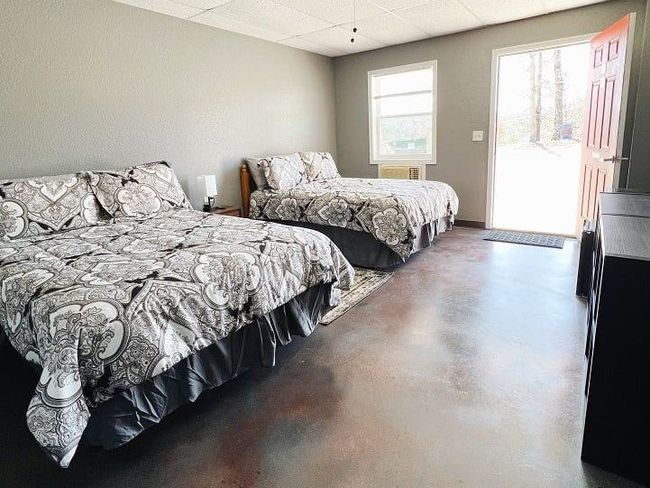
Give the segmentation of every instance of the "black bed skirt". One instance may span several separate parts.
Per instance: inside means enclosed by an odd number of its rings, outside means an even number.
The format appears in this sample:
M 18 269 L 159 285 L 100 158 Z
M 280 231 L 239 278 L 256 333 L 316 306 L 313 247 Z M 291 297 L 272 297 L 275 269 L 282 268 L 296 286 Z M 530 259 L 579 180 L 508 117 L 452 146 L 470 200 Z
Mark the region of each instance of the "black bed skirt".
M 136 386 L 120 392 L 109 400 L 92 409 L 89 423 L 84 433 L 85 442 L 108 449 L 123 445 L 181 406 L 194 401 L 205 391 L 216 387 L 250 369 L 275 366 L 275 348 L 291 342 L 293 334 L 305 337 L 310 335 L 319 323 L 322 315 L 329 309 L 331 284 L 312 287 L 286 304 L 259 318 L 220 341 L 184 359 L 168 370 Z
M 281 224 L 298 226 L 318 231 L 324 234 L 333 241 L 350 263 L 354 266 L 365 268 L 381 270 L 391 270 L 405 262 L 397 253 L 368 233 L 340 227 L 328 226 L 303 222 L 281 221 L 273 221 Z M 413 252 L 419 251 L 430 246 L 436 236 L 450 229 L 453 225 L 453 217 L 447 216 L 426 224 L 419 228 L 413 242 Z

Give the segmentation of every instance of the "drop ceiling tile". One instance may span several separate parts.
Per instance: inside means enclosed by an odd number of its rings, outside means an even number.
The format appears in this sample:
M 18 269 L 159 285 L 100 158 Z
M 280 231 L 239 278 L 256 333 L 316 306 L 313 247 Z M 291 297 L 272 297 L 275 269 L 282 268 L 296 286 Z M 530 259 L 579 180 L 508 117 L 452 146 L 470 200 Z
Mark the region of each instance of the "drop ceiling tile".
M 285 34 L 254 26 L 247 23 L 240 22 L 236 20 L 218 16 L 213 13 L 212 9 L 189 19 L 195 22 L 225 30 L 234 32 L 262 39 L 275 42 L 279 41 L 287 37 Z
M 309 15 L 276 3 L 270 0 L 235 0 L 211 10 L 214 15 L 226 19 L 230 19 L 257 27 L 286 34 L 284 38 L 331 27 L 332 24 L 318 19 Z
M 196 8 L 203 10 L 211 9 L 229 2 L 230 0 L 171 0 L 177 3 Z
M 361 20 L 355 23 L 358 30 L 357 34 L 362 35 L 388 45 L 397 44 L 423 39 L 429 37 L 427 33 L 414 27 L 398 17 L 390 13 L 386 13 L 381 15 Z M 352 24 L 345 24 L 340 27 L 351 31 L 353 26 Z
M 352 53 L 375 49 L 385 46 L 385 44 L 372 40 L 362 35 L 355 35 L 355 42 L 351 44 L 352 31 L 338 27 L 332 27 L 332 28 L 310 33 L 300 36 L 300 38 L 335 49 L 343 51 L 346 53 Z
M 505 22 L 541 15 L 548 12 L 542 1 L 534 0 L 459 0 L 483 22 L 487 24 L 493 24 Z
M 599 3 L 606 1 L 607 0 L 544 0 L 544 4 L 548 12 L 558 11 Z
M 434 0 L 424 5 L 406 9 L 395 11 L 394 14 L 422 30 L 433 36 L 442 35 L 480 27 L 483 24 L 478 19 L 456 0 Z
M 331 57 L 341 56 L 346 54 L 346 52 L 337 49 L 326 47 L 299 37 L 294 37 L 282 40 L 280 43 L 288 46 L 316 53 Z
M 603 0 L 356 0 L 356 25 L 359 29 L 354 43 L 349 42 L 352 35 L 353 0 L 115 0 L 115 1 L 160 13 L 187 19 L 203 24 L 329 56 L 336 56 L 375 49 L 382 47 L 475 28 L 487 24 L 495 24 L 607 1 Z
M 290 8 L 300 11 L 327 22 L 338 25 L 352 21 L 353 13 L 353 4 L 352 0 L 272 0 L 277 3 Z M 356 0 L 356 18 L 361 19 L 382 14 L 384 10 L 370 0 Z
M 428 2 L 430 0 L 371 0 L 376 4 L 385 9 L 390 11 L 422 5 Z
M 201 12 L 201 10 L 193 7 L 177 3 L 170 0 L 115 0 L 117 2 L 168 15 L 186 19 Z

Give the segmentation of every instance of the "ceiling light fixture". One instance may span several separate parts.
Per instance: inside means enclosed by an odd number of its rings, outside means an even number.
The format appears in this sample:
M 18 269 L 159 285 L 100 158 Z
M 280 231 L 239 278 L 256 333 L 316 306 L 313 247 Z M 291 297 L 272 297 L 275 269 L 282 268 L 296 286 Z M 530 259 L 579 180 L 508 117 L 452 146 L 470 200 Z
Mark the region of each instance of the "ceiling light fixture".
M 351 38 L 351 43 L 355 42 L 354 34 L 358 33 L 357 32 L 356 21 L 356 0 L 352 0 L 353 6 L 353 17 L 352 22 L 353 30 L 352 28 L 353 35 Z

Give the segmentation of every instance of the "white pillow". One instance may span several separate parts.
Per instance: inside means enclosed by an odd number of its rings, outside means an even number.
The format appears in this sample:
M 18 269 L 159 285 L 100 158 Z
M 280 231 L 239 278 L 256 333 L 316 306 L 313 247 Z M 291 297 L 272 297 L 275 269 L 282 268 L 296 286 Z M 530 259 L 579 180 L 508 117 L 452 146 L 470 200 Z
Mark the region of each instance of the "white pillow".
M 298 152 L 283 156 L 278 156 L 262 159 L 260 165 L 263 170 L 264 175 L 270 187 L 276 190 L 284 190 L 292 188 L 308 181 L 305 172 L 305 167 L 301 158 Z
M 332 156 L 329 152 L 302 152 L 300 155 L 304 163 L 307 179 L 310 181 L 321 181 L 341 177 L 337 169 L 336 164 Z

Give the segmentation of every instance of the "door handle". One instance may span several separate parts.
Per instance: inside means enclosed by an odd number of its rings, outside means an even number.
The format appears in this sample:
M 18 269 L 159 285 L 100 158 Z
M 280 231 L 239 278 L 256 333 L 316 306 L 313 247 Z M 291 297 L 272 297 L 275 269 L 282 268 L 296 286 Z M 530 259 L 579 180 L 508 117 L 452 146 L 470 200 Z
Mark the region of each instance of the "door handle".
M 613 157 L 605 158 L 604 157 L 603 162 L 616 162 L 627 161 L 630 159 L 626 157 L 611 156 Z

